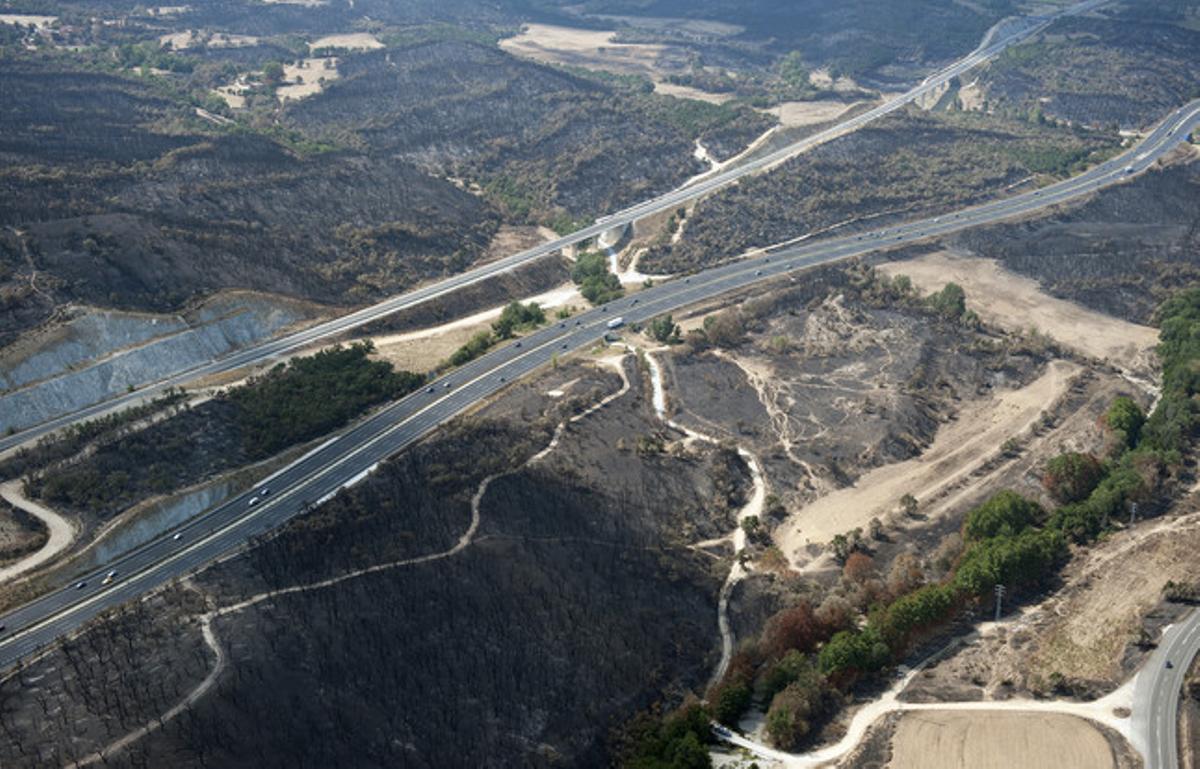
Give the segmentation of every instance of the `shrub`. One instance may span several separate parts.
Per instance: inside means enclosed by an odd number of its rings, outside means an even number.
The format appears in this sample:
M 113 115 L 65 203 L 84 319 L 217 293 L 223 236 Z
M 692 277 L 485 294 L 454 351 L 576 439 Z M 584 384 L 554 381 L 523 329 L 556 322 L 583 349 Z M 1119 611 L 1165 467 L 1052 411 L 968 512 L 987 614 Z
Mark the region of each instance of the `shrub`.
M 1105 471 L 1099 461 L 1092 455 L 1075 452 L 1067 452 L 1052 458 L 1047 464 L 1042 480 L 1043 485 L 1051 496 L 1057 501 L 1064 504 L 1083 500 L 1092 492 L 1104 477 Z
M 545 313 L 537 303 L 532 302 L 524 304 L 514 301 L 505 307 L 500 316 L 492 325 L 493 330 L 498 338 L 503 339 L 511 338 L 516 330 L 533 327 L 544 323 L 546 319 Z
M 1066 540 L 1060 532 L 1049 528 L 1041 530 L 1028 529 L 1016 536 L 1002 535 L 971 544 L 958 565 L 952 585 L 970 596 L 981 597 L 990 593 L 996 584 L 1017 585 L 1035 584 L 1048 575 L 1067 555 Z
M 964 537 L 967 541 L 984 539 L 1001 535 L 1010 536 L 1015 535 L 1036 522 L 1043 515 L 1040 506 L 1011 491 L 1005 490 L 994 495 L 967 515 L 963 531 Z
M 482 355 L 495 343 L 495 339 L 491 332 L 485 330 L 475 334 L 466 343 L 451 354 L 449 361 L 451 365 L 460 366 Z

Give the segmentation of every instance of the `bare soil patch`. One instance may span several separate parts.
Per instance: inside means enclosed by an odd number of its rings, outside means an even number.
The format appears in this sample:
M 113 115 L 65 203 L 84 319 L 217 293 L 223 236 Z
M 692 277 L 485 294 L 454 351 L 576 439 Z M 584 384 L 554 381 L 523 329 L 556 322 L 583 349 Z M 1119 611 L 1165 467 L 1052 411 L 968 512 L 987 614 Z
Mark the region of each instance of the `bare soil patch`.
M 805 553 L 808 545 L 828 542 L 836 535 L 859 527 L 866 528 L 872 517 L 886 518 L 893 512 L 899 499 L 907 492 L 923 500 L 938 496 L 940 491 L 973 472 L 995 454 L 1006 440 L 1028 430 L 1039 421 L 1045 408 L 1067 390 L 1071 376 L 1081 370 L 1075 363 L 1053 360 L 1042 375 L 1027 386 L 1003 392 L 962 406 L 957 420 L 939 430 L 933 444 L 919 457 L 874 469 L 861 477 L 855 485 L 831 493 L 802 508 L 777 533 L 776 540 L 785 554 L 793 559 Z
M 783 128 L 791 128 L 824 123 L 834 120 L 853 107 L 842 102 L 834 101 L 793 101 L 780 104 L 762 111 L 777 118 Z
M 514 55 L 544 63 L 579 67 L 647 78 L 654 82 L 656 93 L 682 98 L 694 99 L 717 104 L 728 102 L 733 94 L 708 92 L 697 88 L 665 82 L 666 75 L 683 71 L 688 67 L 686 54 L 672 46 L 659 44 L 614 42 L 615 32 L 610 30 L 589 30 L 545 24 L 527 24 L 519 35 L 501 41 L 501 47 Z
M 948 282 L 958 283 L 966 293 L 968 306 L 990 325 L 1016 330 L 1035 328 L 1061 344 L 1087 356 L 1139 371 L 1149 370 L 1155 361 L 1152 352 L 1158 340 L 1157 329 L 1122 320 L 1049 295 L 1040 286 L 1037 281 L 1006 270 L 997 261 L 939 250 L 911 260 L 880 265 L 879 270 L 889 275 L 907 275 L 921 291 L 930 292 L 939 290 Z
M 893 742 L 891 769 L 1008 769 L 1013 766 L 1028 769 L 1103 769 L 1115 766 L 1110 746 L 1104 736 L 1087 721 L 1073 716 L 1042 713 L 922 711 L 907 713 L 901 718 Z
M 658 57 L 664 52 L 665 46 L 654 44 L 628 44 L 611 42 L 616 32 L 587 30 L 544 24 L 527 24 L 519 35 L 501 41 L 501 47 L 512 54 L 545 63 L 584 67 L 618 73 L 644 76 L 656 80 L 662 75 L 657 64 Z
M 333 57 L 307 58 L 284 66 L 284 81 L 289 84 L 276 88 L 276 94 L 280 101 L 296 100 L 320 93 L 326 82 L 338 79 L 337 58 Z

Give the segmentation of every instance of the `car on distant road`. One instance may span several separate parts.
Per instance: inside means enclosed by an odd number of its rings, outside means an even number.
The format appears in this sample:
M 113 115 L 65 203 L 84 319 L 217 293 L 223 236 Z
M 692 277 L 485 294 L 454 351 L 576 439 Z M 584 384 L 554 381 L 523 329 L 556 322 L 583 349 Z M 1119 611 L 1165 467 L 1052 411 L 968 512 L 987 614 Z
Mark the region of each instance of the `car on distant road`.
M 112 583 L 115 579 L 118 573 L 116 570 L 113 570 L 108 572 L 102 581 L 101 585 L 107 585 Z
M 248 506 L 253 507 L 257 505 L 260 501 L 257 496 L 253 497 L 249 500 Z
M 271 491 L 269 487 L 262 487 L 259 491 L 259 496 L 264 497 L 270 495 Z
M 87 581 L 81 581 L 76 584 L 76 589 L 79 590 L 85 589 L 87 585 Z
M 173 541 L 177 541 L 181 540 L 182 536 L 182 533 L 175 533 L 172 538 Z

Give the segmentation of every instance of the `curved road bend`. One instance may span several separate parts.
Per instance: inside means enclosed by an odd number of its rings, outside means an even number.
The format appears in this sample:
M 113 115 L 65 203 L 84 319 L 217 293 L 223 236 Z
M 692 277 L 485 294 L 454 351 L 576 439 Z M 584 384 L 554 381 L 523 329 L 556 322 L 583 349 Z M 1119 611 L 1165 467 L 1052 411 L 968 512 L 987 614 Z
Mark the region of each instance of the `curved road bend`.
M 785 249 L 715 267 L 690 277 L 670 281 L 548 327 L 477 359 L 359 422 L 264 481 L 273 492 L 253 508 L 248 504 L 256 489 L 242 494 L 173 530 L 180 538 L 164 535 L 83 578 L 86 584 L 81 590 L 70 586 L 54 591 L 0 618 L 6 629 L 0 643 L 0 668 L 4 668 L 75 629 L 102 612 L 190 572 L 262 534 L 271 531 L 442 424 L 555 358 L 590 346 L 603 336 L 611 319 L 620 315 L 628 323 L 640 322 L 742 288 L 774 279 L 796 279 L 792 272 L 1023 215 L 1088 194 L 1147 168 L 1200 122 L 1199 99 L 1173 113 L 1135 148 L 1074 178 L 1029 193 L 894 228 Z M 119 579 L 106 587 L 99 583 L 110 568 L 119 571 Z
M 1139 673 L 1134 687 L 1133 726 L 1134 739 L 1140 741 L 1138 747 L 1146 760 L 1146 769 L 1175 769 L 1179 766 L 1178 749 L 1178 726 L 1179 704 L 1187 671 L 1192 661 L 1200 650 L 1200 611 L 1193 611 L 1182 621 L 1169 627 Z
M 866 112 L 753 161 L 599 219 L 595 224 L 560 238 L 298 332 L 232 353 L 129 393 L 125 393 L 0 438 L 0 453 L 80 420 L 94 417 L 121 407 L 143 402 L 159 395 L 168 388 L 216 374 L 227 372 L 280 356 L 503 273 L 620 226 L 685 203 L 777 163 L 793 155 L 851 132 L 912 102 L 1049 25 L 1058 18 L 1090 11 L 1108 0 L 1087 0 L 1052 14 L 1032 16 L 1002 23 L 1007 30 L 997 34 L 998 26 L 989 31 L 984 44 L 959 61 L 935 73 L 913 89 Z

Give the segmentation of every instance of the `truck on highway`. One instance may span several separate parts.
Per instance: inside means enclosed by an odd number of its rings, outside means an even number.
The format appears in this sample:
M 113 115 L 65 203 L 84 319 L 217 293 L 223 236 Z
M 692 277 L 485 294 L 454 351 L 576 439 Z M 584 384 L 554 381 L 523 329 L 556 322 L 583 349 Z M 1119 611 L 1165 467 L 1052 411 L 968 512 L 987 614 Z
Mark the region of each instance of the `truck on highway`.
M 606 327 L 611 330 L 618 328 L 624 325 L 624 321 L 623 317 L 617 317 L 612 319 L 607 322 Z

